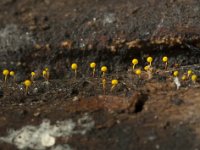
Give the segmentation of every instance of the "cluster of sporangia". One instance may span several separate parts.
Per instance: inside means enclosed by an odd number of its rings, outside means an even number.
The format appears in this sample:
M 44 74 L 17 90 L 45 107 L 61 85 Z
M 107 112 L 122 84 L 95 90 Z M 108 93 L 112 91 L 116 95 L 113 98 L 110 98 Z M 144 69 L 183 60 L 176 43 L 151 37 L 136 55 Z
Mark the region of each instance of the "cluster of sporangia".
M 147 57 L 146 62 L 147 60 L 148 65 L 144 67 L 144 72 L 145 70 L 148 75 L 149 80 L 151 78 L 153 73 L 152 74 L 153 69 L 152 65 L 153 59 L 152 57 Z M 192 82 L 196 83 L 197 79 L 197 75 L 194 74 L 192 70 L 188 70 L 187 73 L 182 75 L 181 80 L 184 81 L 190 79 L 192 80 Z M 28 90 L 31 85 L 34 81 L 36 74 L 35 72 L 31 72 L 31 77 L 29 81 L 29 79 L 24 81 L 25 91 L 26 95 L 28 92 Z M 106 66 L 102 66 L 101 68 L 102 76 L 102 85 L 103 91 L 105 94 L 106 90 L 106 74 L 107 70 L 108 70 Z M 138 59 L 134 58 L 132 61 L 133 67 L 132 65 L 133 71 L 140 79 L 142 72 L 142 70 L 140 69 L 135 69 L 136 65 L 139 63 Z M 15 73 L 14 71 L 10 71 L 6 69 L 4 69 L 3 72 L 5 82 L 6 84 L 9 74 L 13 79 L 14 82 L 15 80 Z M 43 77 L 46 81 L 50 81 L 49 80 L 50 73 L 48 68 L 46 68 L 42 71 L 42 75 Z M 95 77 L 96 65 L 96 63 L 95 62 L 91 62 L 89 67 L 92 69 L 92 76 Z M 75 63 L 74 62 L 71 66 L 72 71 L 74 71 L 74 75 L 76 79 L 77 75 L 78 65 Z M 111 85 L 111 90 L 112 92 L 117 85 L 118 85 L 118 81 L 117 79 L 113 79 L 111 82 L 112 86 Z M 165 65 L 165 70 L 167 70 L 168 64 L 168 57 L 166 56 L 165 55 L 162 59 L 162 60 Z M 175 79 L 178 79 L 179 72 L 177 70 L 173 72 L 173 75 Z

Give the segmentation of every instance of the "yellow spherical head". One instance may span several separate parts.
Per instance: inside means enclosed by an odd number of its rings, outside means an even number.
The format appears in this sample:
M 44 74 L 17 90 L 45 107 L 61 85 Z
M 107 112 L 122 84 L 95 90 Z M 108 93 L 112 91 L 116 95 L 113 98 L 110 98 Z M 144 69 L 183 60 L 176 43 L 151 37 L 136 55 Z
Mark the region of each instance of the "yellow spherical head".
M 48 71 L 49 71 L 49 68 L 47 67 L 43 70 Z
M 192 75 L 192 77 L 191 78 L 193 82 L 194 80 L 194 83 L 197 79 L 197 75 Z
M 152 63 L 153 59 L 152 57 L 148 57 L 147 60 L 148 63 Z
M 138 69 L 134 72 L 138 75 L 141 75 L 141 71 L 142 70 Z
M 180 78 L 184 81 L 188 78 L 186 77 L 188 76 L 184 75 Z
M 143 68 L 145 69 L 143 70 L 148 71 L 150 67 L 148 65 Z
M 101 69 L 102 72 L 107 72 L 107 67 L 106 66 L 102 66 Z
M 113 79 L 112 81 L 112 85 L 117 85 L 118 84 L 118 80 L 117 79 Z
M 10 76 L 14 76 L 15 74 L 15 72 L 14 71 L 10 71 Z
M 91 62 L 93 63 L 90 63 L 90 68 L 94 69 L 96 67 L 96 63 L 95 62 Z
M 174 71 L 173 74 L 174 77 L 177 77 L 179 73 L 178 71 Z
M 9 70 L 5 69 L 3 71 L 3 75 L 5 76 L 9 75 Z
M 133 59 L 132 62 L 133 66 L 134 65 L 138 64 L 138 59 Z
M 73 70 L 77 70 L 78 66 L 76 63 L 73 63 L 71 66 L 72 71 Z
M 42 73 L 43 75 L 44 77 L 47 73 L 46 69 L 45 71 L 44 69 Z
M 24 83 L 25 86 L 27 87 L 31 86 L 31 81 L 29 80 L 25 80 Z
M 165 55 L 162 59 L 163 62 L 167 62 L 168 61 L 168 57 L 166 56 Z
M 192 70 L 188 70 L 187 72 L 189 77 L 192 73 Z
M 31 76 L 34 77 L 35 76 L 35 72 L 31 72 Z

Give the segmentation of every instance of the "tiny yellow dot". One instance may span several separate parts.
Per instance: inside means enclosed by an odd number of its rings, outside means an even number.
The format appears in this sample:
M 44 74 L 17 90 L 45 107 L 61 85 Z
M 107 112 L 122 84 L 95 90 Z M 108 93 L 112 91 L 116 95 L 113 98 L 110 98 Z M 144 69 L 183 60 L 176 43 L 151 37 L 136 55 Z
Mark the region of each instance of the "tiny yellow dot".
M 112 81 L 112 85 L 117 85 L 118 84 L 118 80 L 117 79 L 113 79 Z
M 197 75 L 192 75 L 191 79 L 193 80 L 191 81 L 196 81 L 197 79 Z
M 9 74 L 9 70 L 5 69 L 3 71 L 3 75 L 6 76 Z
M 94 69 L 96 67 L 96 63 L 95 62 L 91 62 L 93 63 L 90 63 L 90 68 Z
M 147 62 L 151 63 L 153 60 L 153 58 L 152 57 L 148 57 L 147 60 Z
M 138 75 L 141 75 L 141 71 L 142 70 L 138 69 L 134 72 Z
M 10 76 L 14 76 L 15 74 L 15 72 L 14 71 L 10 71 Z
M 25 80 L 24 83 L 25 86 L 28 87 L 31 85 L 31 81 L 29 80 Z
M 166 56 L 165 55 L 162 59 L 163 62 L 167 62 L 168 61 L 168 57 Z
M 102 72 L 107 72 L 107 67 L 106 66 L 102 66 L 101 69 Z
M 188 72 L 188 76 L 190 76 L 192 74 L 192 70 L 188 70 L 187 74 Z
M 77 70 L 78 66 L 76 63 L 73 63 L 71 66 L 72 71 L 73 70 Z
M 178 71 L 174 71 L 173 74 L 174 77 L 177 77 L 179 73 Z
M 133 59 L 132 62 L 133 66 L 134 65 L 138 64 L 138 59 Z
M 45 71 L 44 69 L 42 73 L 43 75 L 44 77 L 47 73 L 46 69 Z
M 49 71 L 49 68 L 47 67 L 46 66 L 45 71 Z
M 148 71 L 150 67 L 148 65 L 143 68 L 145 69 L 143 70 Z
M 187 79 L 186 75 L 183 75 L 181 79 L 184 81 Z
M 34 77 L 35 76 L 35 72 L 31 72 L 31 76 Z

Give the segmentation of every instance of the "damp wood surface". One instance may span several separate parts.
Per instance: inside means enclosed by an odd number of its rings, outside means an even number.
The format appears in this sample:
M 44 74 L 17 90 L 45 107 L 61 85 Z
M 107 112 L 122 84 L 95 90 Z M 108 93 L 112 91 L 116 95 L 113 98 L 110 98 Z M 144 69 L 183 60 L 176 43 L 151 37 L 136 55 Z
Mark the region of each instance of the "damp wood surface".
M 17 130 L 27 125 L 38 126 L 45 119 L 49 119 L 53 125 L 58 121 L 63 121 L 68 119 L 77 120 L 84 114 L 89 115 L 95 123 L 94 127 L 84 135 L 76 134 L 69 137 L 61 137 L 56 140 L 56 144 L 61 145 L 68 144 L 72 149 L 107 150 L 153 150 L 157 149 L 164 150 L 199 150 L 200 130 L 199 126 L 200 120 L 200 90 L 199 81 L 195 84 L 190 81 L 184 82 L 178 91 L 173 81 L 172 71 L 176 69 L 182 74 L 191 68 L 199 77 L 200 49 L 200 0 L 90 0 L 0 0 L 0 72 L 5 68 L 16 71 L 16 82 L 10 76 L 5 86 L 3 74 L 0 75 L 0 137 L 6 137 L 11 129 Z M 142 68 L 147 65 L 146 60 L 147 56 L 152 56 L 154 60 L 152 64 L 160 73 L 155 73 L 149 81 L 143 70 L 141 79 L 133 74 L 131 61 L 134 57 L 140 61 L 136 68 Z M 25 79 L 30 78 L 30 71 L 37 72 L 36 78 L 29 90 L 28 95 L 24 95 L 24 87 L 22 83 Z M 108 68 L 106 75 L 106 92 L 103 93 L 100 67 L 105 64 Z M 0 150 L 12 150 L 17 149 L 15 145 L 0 141 Z M 50 78 L 49 83 L 45 82 L 41 75 L 46 66 L 50 71 Z M 76 80 L 70 67 L 72 63 L 78 63 L 78 71 Z M 89 63 L 93 61 L 97 63 L 96 74 L 93 78 Z M 162 59 L 166 55 L 169 59 L 168 71 L 164 70 Z M 119 84 L 110 92 L 112 78 L 119 79 Z

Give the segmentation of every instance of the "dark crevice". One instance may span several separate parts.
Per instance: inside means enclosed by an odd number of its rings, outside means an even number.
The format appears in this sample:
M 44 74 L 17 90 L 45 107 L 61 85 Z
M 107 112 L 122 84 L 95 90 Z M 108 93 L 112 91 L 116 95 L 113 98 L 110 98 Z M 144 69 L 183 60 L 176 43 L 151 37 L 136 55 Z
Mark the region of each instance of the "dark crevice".
M 146 94 L 142 94 L 141 96 L 137 101 L 135 105 L 135 109 L 134 113 L 138 113 L 142 111 L 146 101 L 148 100 L 148 95 Z

